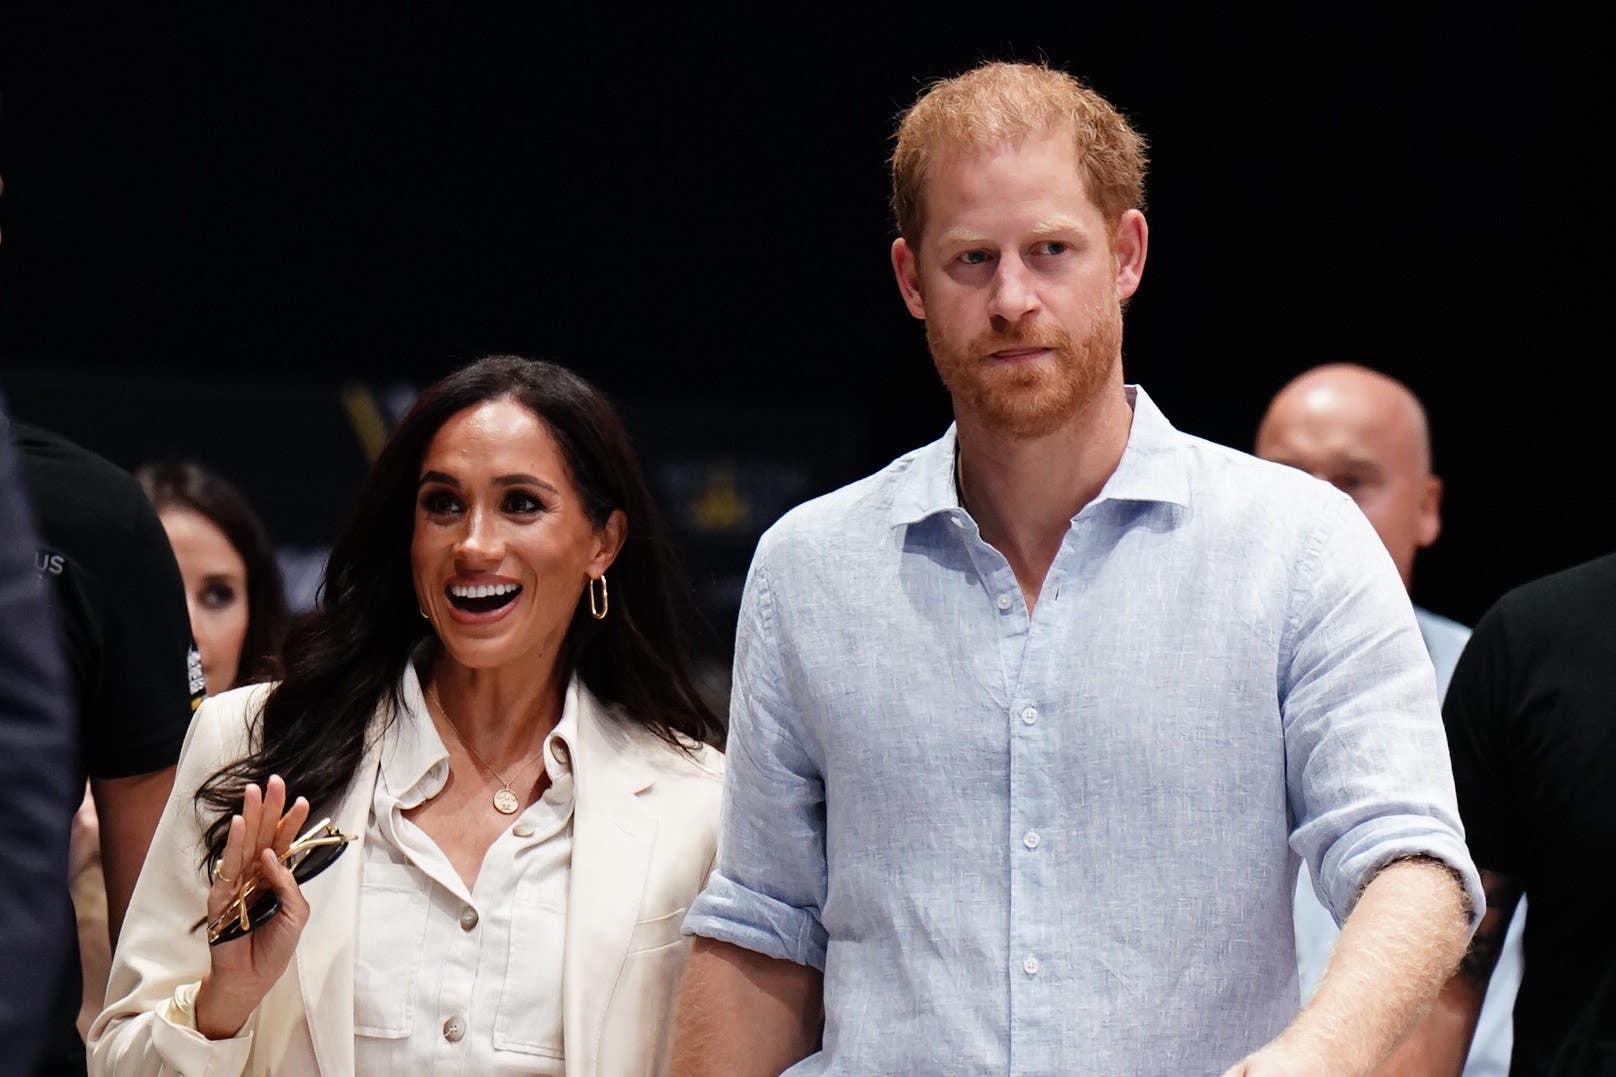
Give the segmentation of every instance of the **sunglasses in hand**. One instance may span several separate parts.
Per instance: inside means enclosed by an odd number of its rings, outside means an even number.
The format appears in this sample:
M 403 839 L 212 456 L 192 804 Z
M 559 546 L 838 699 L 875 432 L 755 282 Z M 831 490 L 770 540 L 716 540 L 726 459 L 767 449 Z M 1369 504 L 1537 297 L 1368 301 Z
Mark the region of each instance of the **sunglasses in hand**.
M 281 908 L 280 897 L 257 876 L 241 884 L 230 902 L 218 916 L 209 922 L 206 917 L 193 926 L 193 931 L 206 923 L 210 945 L 218 945 L 243 937 L 273 917 Z M 311 880 L 329 867 L 356 837 L 339 832 L 328 817 L 316 824 L 295 840 L 279 858 L 299 885 Z

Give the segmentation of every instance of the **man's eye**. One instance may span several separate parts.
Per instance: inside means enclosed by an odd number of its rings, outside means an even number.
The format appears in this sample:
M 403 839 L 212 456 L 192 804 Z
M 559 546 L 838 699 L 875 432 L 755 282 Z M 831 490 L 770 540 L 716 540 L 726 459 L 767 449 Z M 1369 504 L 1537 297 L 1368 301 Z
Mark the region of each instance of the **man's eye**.
M 978 265 L 985 264 L 989 258 L 988 252 L 981 250 L 972 250 L 961 253 L 958 258 L 963 264 L 970 265 Z
M 1048 241 L 1039 244 L 1037 249 L 1039 253 L 1054 255 L 1058 255 L 1064 253 L 1068 250 L 1070 245 L 1063 241 Z

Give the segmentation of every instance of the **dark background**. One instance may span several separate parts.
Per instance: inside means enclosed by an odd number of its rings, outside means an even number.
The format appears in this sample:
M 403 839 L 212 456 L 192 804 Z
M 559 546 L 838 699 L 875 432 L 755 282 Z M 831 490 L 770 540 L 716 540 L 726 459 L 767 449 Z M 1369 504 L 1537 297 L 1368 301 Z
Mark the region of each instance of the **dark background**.
M 316 550 L 329 539 L 366 464 L 354 399 L 387 421 L 421 384 L 488 350 L 552 357 L 577 368 L 620 400 L 723 634 L 756 533 L 791 503 L 871 471 L 945 428 L 948 401 L 889 278 L 885 158 L 894 117 L 924 82 L 987 58 L 1046 58 L 1086 78 L 1124 110 L 1152 142 L 1150 267 L 1127 317 L 1125 364 L 1181 429 L 1246 449 L 1267 398 L 1294 373 L 1324 360 L 1358 360 L 1401 377 L 1426 401 L 1447 496 L 1443 539 L 1420 559 L 1415 599 L 1468 622 L 1509 586 L 1608 550 L 1607 358 L 1606 25 L 1548 11 L 1346 9 L 1270 15 L 1151 4 L 1113 12 L 1066 4 L 1051 21 L 1010 26 L 912 8 L 908 27 L 734 16 L 702 25 L 673 14 L 568 24 L 346 7 L 257 16 L 173 12 L 11 13 L 1 25 L 0 380 L 16 412 L 60 429 L 126 466 L 173 451 L 211 461 L 244 486 L 286 548 Z

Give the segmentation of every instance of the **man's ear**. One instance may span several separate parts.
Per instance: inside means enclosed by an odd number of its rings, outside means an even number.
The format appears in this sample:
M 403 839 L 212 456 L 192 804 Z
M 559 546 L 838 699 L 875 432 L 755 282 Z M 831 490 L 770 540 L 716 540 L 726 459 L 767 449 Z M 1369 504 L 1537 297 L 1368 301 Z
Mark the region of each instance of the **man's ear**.
M 904 238 L 900 237 L 893 242 L 891 250 L 891 263 L 899 289 L 908 310 L 916 318 L 922 320 L 926 318 L 924 299 L 921 291 L 919 267 L 917 255 Z
M 1433 475 L 1427 477 L 1420 504 L 1420 514 L 1417 535 L 1417 548 L 1423 549 L 1433 544 L 1439 536 L 1441 528 L 1441 519 L 1440 510 L 1443 491 L 1443 483 L 1439 477 Z
M 1125 303 L 1139 288 L 1144 270 L 1148 249 L 1148 226 L 1142 211 L 1131 209 L 1124 212 L 1118 223 L 1113 244 L 1113 256 L 1116 269 L 1116 284 L 1118 301 Z

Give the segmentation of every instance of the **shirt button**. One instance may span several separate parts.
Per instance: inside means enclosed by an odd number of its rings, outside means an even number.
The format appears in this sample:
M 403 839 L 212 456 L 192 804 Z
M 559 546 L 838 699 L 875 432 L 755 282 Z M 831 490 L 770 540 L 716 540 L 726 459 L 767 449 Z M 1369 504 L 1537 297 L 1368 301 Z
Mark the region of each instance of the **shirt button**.
M 1013 599 L 1010 594 L 1005 593 L 998 596 L 996 603 L 997 607 L 1002 611 L 1010 609 L 1013 603 Z
M 513 827 L 513 833 L 516 837 L 523 838 L 528 838 L 534 836 L 535 830 L 532 826 L 525 824 L 518 824 Z
M 964 522 L 963 517 L 957 514 L 949 516 L 951 521 L 956 527 L 964 528 Z
M 443 1034 L 446 1041 L 453 1043 L 459 1042 L 465 1034 L 465 1025 L 461 1018 L 455 1016 L 446 1020 L 443 1025 Z
M 468 932 L 475 928 L 479 919 L 478 915 L 474 908 L 467 906 L 463 910 L 459 918 L 459 923 L 463 930 Z
M 551 752 L 556 761 L 563 765 L 569 765 L 569 753 L 566 744 L 558 738 L 551 741 Z
M 1039 834 L 1035 831 L 1030 831 L 1023 837 L 1023 844 L 1029 850 L 1035 850 L 1039 845 L 1041 840 Z
M 1038 719 L 1038 712 L 1036 708 L 1032 706 L 1028 706 L 1022 710 L 1020 717 L 1024 724 L 1031 725 L 1035 724 Z
M 1022 963 L 1023 971 L 1029 976 L 1034 976 L 1039 972 L 1040 966 L 1040 962 L 1036 957 L 1028 956 Z

